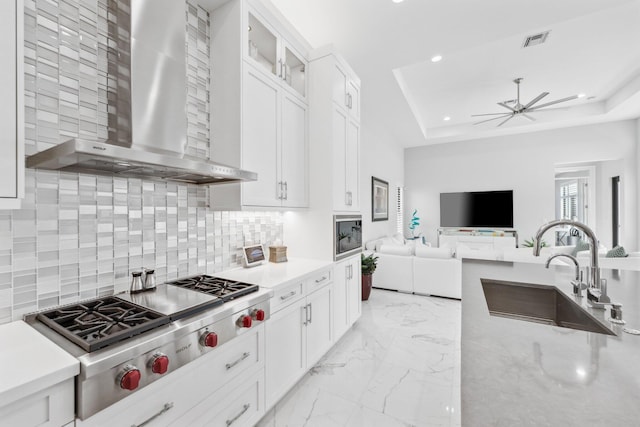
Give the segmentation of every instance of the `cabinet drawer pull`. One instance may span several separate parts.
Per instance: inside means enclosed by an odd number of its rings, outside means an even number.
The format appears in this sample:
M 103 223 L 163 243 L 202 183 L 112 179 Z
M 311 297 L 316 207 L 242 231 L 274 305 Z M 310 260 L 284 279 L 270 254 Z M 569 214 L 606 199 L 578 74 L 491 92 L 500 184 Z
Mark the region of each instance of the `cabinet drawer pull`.
M 168 402 L 170 403 L 165 403 L 162 409 L 158 412 L 146 420 L 139 424 L 132 424 L 131 427 L 142 427 L 148 424 L 155 419 L 168 411 L 172 408 L 173 408 L 174 404 L 173 402 Z
M 242 409 L 236 416 L 231 419 L 226 420 L 226 425 L 227 427 L 230 426 L 236 421 L 245 413 L 246 413 L 249 408 L 250 408 L 250 404 L 244 404 Z
M 229 370 L 234 367 L 241 362 L 246 359 L 250 356 L 250 353 L 248 352 L 244 352 L 240 358 L 239 358 L 235 361 L 231 363 L 228 363 L 225 365 L 227 370 Z
M 323 278 L 317 279 L 316 278 L 315 283 L 318 284 L 323 282 L 323 281 L 327 280 L 328 277 L 326 276 L 321 277 Z
M 288 293 L 288 294 L 280 296 L 280 299 L 283 301 L 288 299 L 296 295 L 296 291 L 292 291 Z

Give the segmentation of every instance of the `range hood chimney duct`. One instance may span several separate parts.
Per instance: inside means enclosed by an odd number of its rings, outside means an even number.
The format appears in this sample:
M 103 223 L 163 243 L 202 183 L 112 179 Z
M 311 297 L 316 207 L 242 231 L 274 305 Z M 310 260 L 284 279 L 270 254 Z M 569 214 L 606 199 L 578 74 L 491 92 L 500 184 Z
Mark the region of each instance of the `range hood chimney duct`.
M 167 180 L 199 184 L 209 184 L 257 180 L 256 173 L 186 155 L 187 142 L 186 89 L 186 14 L 184 2 L 172 0 L 130 0 L 131 19 L 126 19 L 126 14 L 118 13 L 117 26 L 109 25 L 109 38 L 117 43 L 117 48 L 109 47 L 108 73 L 110 84 L 107 90 L 109 136 L 107 142 L 73 139 L 28 157 L 25 166 L 33 168 L 116 176 Z

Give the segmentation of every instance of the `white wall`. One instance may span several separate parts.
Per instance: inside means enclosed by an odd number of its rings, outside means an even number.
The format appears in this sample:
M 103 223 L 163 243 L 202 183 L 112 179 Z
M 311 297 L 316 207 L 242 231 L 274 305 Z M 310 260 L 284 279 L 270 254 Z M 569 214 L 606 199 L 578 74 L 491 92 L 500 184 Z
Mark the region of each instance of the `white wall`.
M 435 243 L 437 239 L 436 231 L 439 225 L 439 196 L 440 192 L 514 190 L 514 227 L 518 230 L 520 241 L 530 238 L 542 223 L 552 220 L 555 216 L 554 185 L 554 168 L 559 165 L 606 160 L 622 160 L 623 169 L 620 173 L 624 196 L 622 244 L 630 251 L 638 248 L 637 222 L 638 180 L 637 168 L 640 159 L 637 148 L 640 125 L 637 120 L 624 121 L 540 132 L 405 149 L 405 188 L 406 200 L 405 211 L 406 221 L 414 208 L 418 209 L 422 222 L 422 227 L 429 241 Z M 603 226 L 598 220 L 594 232 L 610 237 L 611 225 Z
M 364 241 L 395 233 L 396 221 L 396 188 L 404 186 L 404 150 L 387 135 L 369 124 L 363 121 L 361 137 L 361 180 L 360 184 L 361 200 L 361 209 L 363 217 L 363 237 Z M 371 221 L 371 183 L 372 175 L 389 183 L 389 221 Z

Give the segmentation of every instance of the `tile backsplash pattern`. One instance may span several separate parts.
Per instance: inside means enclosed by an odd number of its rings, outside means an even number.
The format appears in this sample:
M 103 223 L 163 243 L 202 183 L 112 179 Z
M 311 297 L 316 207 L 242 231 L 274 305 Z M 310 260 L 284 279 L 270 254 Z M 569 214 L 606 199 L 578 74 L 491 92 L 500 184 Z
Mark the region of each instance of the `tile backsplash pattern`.
M 129 64 L 129 19 L 130 9 L 128 0 L 25 0 L 24 4 L 25 144 L 25 153 L 29 155 L 51 147 L 62 141 L 77 137 L 89 139 L 127 141 L 131 136 L 131 123 L 122 119 L 130 116 L 130 96 L 128 72 L 107 59 L 116 56 L 121 64 Z M 128 110 L 123 114 L 118 114 L 119 109 Z
M 283 238 L 283 216 L 277 212 L 221 212 L 208 209 L 208 188 L 192 185 L 27 169 L 25 180 L 25 197 L 21 210 L 0 211 L 0 324 L 19 319 L 26 313 L 128 289 L 130 272 L 142 267 L 155 268 L 159 281 L 199 273 L 211 274 L 238 265 L 241 260 L 241 247 L 250 241 L 268 243 Z M 107 54 L 114 51 L 100 48 L 112 44 L 101 29 L 110 21 L 128 15 L 128 0 L 25 0 L 25 54 L 26 154 L 33 154 L 71 137 L 104 138 L 110 131 L 110 120 L 107 105 L 108 89 L 118 83 L 105 71 Z M 208 47 L 208 15 L 202 8 L 187 4 L 189 115 L 190 150 L 200 156 L 208 153 L 209 124 Z
M 210 62 L 209 58 L 210 36 L 210 25 L 209 12 L 187 0 L 187 116 L 187 141 L 186 154 L 193 156 L 209 158 L 210 152 L 209 138 L 210 134 L 210 102 L 209 98 L 210 90 Z

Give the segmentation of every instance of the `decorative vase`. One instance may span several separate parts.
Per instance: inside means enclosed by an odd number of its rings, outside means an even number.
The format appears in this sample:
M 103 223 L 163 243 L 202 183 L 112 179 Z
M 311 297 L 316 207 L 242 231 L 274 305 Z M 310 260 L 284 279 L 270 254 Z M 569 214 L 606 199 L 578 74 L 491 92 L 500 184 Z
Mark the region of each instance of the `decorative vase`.
M 362 290 L 362 301 L 366 301 L 369 297 L 371 292 L 372 286 L 372 274 L 362 274 L 361 286 Z

